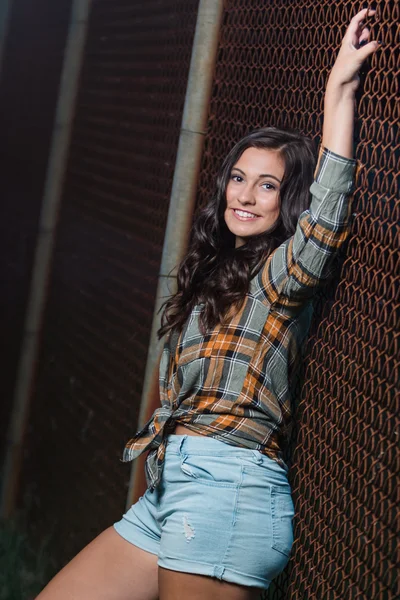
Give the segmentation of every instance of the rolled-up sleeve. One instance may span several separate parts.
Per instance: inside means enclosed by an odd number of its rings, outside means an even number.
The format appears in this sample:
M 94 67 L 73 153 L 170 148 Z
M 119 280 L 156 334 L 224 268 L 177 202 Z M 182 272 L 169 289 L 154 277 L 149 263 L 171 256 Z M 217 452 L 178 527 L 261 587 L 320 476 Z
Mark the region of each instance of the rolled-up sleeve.
M 271 304 L 278 302 L 285 304 L 292 302 L 296 304 L 301 300 L 311 297 L 322 281 L 329 277 L 332 258 L 348 237 L 351 223 L 351 198 L 354 187 L 357 165 L 357 161 L 340 156 L 325 148 L 321 148 L 313 182 L 310 188 L 311 196 L 310 207 L 300 215 L 294 235 L 286 241 L 274 251 L 259 274 L 264 292 Z

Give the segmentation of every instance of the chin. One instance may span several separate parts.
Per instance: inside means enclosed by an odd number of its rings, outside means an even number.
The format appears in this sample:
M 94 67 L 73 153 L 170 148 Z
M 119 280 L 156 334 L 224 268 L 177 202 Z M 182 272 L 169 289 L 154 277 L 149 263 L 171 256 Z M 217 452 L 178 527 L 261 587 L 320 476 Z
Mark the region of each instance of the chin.
M 258 235 L 263 232 L 258 229 L 258 228 L 253 230 L 249 225 L 242 225 L 236 222 L 232 222 L 231 218 L 225 219 L 225 223 L 228 229 L 234 236 L 239 237 L 244 239 Z

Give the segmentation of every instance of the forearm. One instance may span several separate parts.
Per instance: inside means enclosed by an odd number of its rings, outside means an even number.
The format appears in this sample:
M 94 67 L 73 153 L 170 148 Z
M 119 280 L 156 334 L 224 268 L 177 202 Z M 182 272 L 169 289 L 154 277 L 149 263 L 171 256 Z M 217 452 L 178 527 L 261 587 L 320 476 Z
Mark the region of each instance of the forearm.
M 347 239 L 350 232 L 350 210 L 349 195 L 353 185 L 356 162 L 331 153 L 329 148 L 320 153 L 319 162 L 315 175 L 315 179 L 310 188 L 311 202 L 309 209 L 303 212 L 299 217 L 294 234 L 273 252 L 258 276 L 262 288 L 270 304 L 283 301 L 288 307 L 292 299 L 295 304 L 311 297 L 321 283 L 331 276 L 334 256 Z
M 333 152 L 347 158 L 353 158 L 354 113 L 355 111 L 355 101 L 354 92 L 346 86 L 336 84 L 334 81 L 329 80 L 327 86 L 324 102 L 324 111 L 323 132 L 322 145 Z
M 328 80 L 324 103 L 324 120 L 322 145 L 336 154 L 351 159 L 353 158 L 353 134 L 354 128 L 355 94 L 360 82 L 358 73 L 362 65 L 378 48 L 380 42 L 376 41 L 369 42 L 370 32 L 364 20 L 376 15 L 376 10 L 368 7 L 358 12 L 352 19 L 344 37 L 337 57 Z

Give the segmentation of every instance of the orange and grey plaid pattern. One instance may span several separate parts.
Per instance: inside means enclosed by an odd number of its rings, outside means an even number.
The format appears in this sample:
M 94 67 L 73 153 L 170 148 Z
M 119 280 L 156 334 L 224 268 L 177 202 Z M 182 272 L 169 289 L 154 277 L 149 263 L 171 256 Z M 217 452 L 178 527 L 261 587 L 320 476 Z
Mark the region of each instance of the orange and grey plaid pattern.
M 146 424 L 125 446 L 123 461 L 130 461 L 149 449 L 146 463 L 146 477 L 149 488 L 154 490 L 161 478 L 167 437 L 179 422 L 194 431 L 220 440 L 231 445 L 258 450 L 279 462 L 283 462 L 283 449 L 289 437 L 292 424 L 291 397 L 291 384 L 312 316 L 312 297 L 319 284 L 331 275 L 333 257 L 351 231 L 351 195 L 354 185 L 356 162 L 321 147 L 314 181 L 310 188 L 311 206 L 300 215 L 295 234 L 273 252 L 257 275 L 253 278 L 243 308 L 226 324 L 220 325 L 203 337 L 198 326 L 202 304 L 195 307 L 181 333 L 167 336 L 160 363 L 160 393 L 161 405 Z

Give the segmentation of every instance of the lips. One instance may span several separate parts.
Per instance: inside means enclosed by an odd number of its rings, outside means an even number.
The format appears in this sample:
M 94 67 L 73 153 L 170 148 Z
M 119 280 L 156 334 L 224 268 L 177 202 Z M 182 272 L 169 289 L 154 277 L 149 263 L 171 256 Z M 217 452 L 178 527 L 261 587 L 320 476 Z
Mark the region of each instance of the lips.
M 259 218 L 259 216 L 252 213 L 251 212 L 240 209 L 232 209 L 233 213 L 238 220 L 243 221 L 253 221 Z

